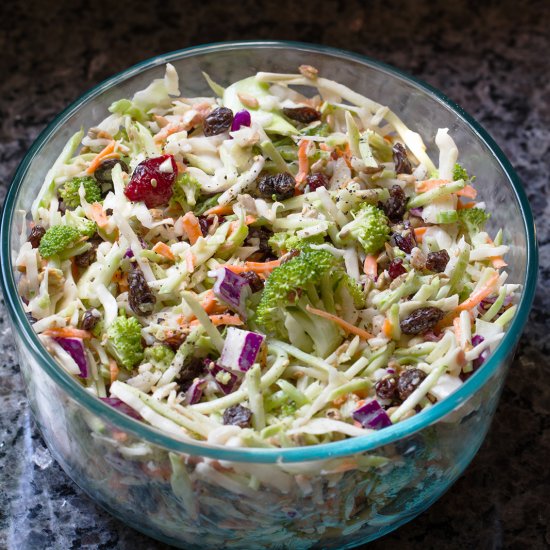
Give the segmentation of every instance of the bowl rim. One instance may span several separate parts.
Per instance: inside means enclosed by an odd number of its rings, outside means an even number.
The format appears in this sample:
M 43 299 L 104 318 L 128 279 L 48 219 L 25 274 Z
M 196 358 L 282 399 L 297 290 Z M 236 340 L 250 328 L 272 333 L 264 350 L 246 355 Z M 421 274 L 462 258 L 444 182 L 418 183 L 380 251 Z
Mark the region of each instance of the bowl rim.
M 53 381 L 57 384 L 75 401 L 103 420 L 141 439 L 172 452 L 203 456 L 215 459 L 255 463 L 298 462 L 330 459 L 368 451 L 411 435 L 438 421 L 468 399 L 488 381 L 508 355 L 514 351 L 526 322 L 534 296 L 538 269 L 538 253 L 534 222 L 529 202 L 520 180 L 503 152 L 485 129 L 463 109 L 432 86 L 390 65 L 357 53 L 321 45 L 293 41 L 251 40 L 221 42 L 199 45 L 159 55 L 140 62 L 110 77 L 84 93 L 56 116 L 39 135 L 19 165 L 7 193 L 2 211 L 0 232 L 1 282 L 12 325 L 21 333 L 32 356 Z M 519 206 L 527 240 L 525 282 L 517 311 L 502 340 L 485 364 L 454 393 L 420 414 L 372 434 L 314 446 L 276 449 L 246 448 L 229 448 L 198 441 L 194 443 L 178 440 L 142 422 L 127 416 L 93 396 L 59 366 L 41 343 L 25 315 L 13 275 L 10 246 L 12 216 L 23 178 L 33 160 L 47 142 L 49 138 L 81 105 L 98 96 L 113 85 L 128 79 L 143 71 L 177 59 L 192 57 L 199 54 L 231 50 L 256 49 L 261 48 L 289 49 L 326 55 L 366 65 L 410 84 L 448 108 L 468 125 L 480 141 L 491 151 L 507 177 Z

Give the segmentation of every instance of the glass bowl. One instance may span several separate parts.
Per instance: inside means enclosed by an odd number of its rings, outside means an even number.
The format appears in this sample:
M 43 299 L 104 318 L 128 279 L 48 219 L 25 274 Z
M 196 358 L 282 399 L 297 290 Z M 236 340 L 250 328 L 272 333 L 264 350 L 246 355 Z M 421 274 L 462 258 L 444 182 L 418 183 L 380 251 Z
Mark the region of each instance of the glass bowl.
M 482 128 L 461 109 L 436 90 L 384 64 L 351 53 L 307 44 L 275 42 L 232 42 L 192 48 L 153 58 L 110 78 L 77 100 L 54 120 L 39 137 L 19 167 L 5 202 L 1 225 L 2 283 L 30 403 L 49 450 L 70 477 L 90 496 L 115 516 L 150 536 L 182 548 L 348 548 L 376 539 L 415 517 L 440 497 L 466 468 L 483 441 L 497 405 L 506 374 L 532 302 L 537 271 L 537 253 L 532 214 L 520 182 L 502 152 Z M 371 435 L 310 447 L 283 449 L 227 448 L 180 442 L 117 411 L 92 396 L 53 361 L 30 327 L 17 292 L 13 258 L 19 246 L 25 217 L 48 169 L 70 135 L 105 118 L 110 102 L 129 96 L 163 74 L 165 62 L 171 62 L 179 72 L 183 95 L 196 96 L 210 93 L 200 71 L 225 84 L 262 71 L 294 72 L 301 63 L 316 66 L 325 77 L 332 78 L 392 108 L 409 127 L 421 133 L 433 156 L 435 130 L 446 126 L 455 140 L 466 168 L 477 176 L 479 194 L 492 213 L 491 229 L 502 227 L 509 249 L 509 280 L 523 284 L 518 310 L 503 340 L 487 362 L 452 395 L 422 413 Z

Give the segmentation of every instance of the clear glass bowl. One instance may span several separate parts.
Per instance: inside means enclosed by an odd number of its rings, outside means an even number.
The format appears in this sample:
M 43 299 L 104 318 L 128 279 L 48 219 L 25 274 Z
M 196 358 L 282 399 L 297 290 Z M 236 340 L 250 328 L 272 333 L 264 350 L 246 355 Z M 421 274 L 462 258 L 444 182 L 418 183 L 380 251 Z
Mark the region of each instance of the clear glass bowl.
M 349 548 L 379 537 L 417 516 L 443 494 L 468 465 L 480 446 L 490 425 L 512 356 L 532 303 L 537 271 L 537 253 L 532 214 L 520 182 L 500 149 L 475 121 L 436 90 L 388 66 L 354 54 L 323 47 L 295 43 L 253 42 L 215 44 L 180 51 L 150 59 L 100 84 L 60 114 L 39 137 L 19 167 L 6 199 L 1 226 L 2 282 L 28 394 L 38 424 L 52 453 L 70 477 L 87 493 L 111 513 L 145 534 L 183 548 Z M 316 66 L 322 74 L 391 107 L 410 127 L 421 133 L 432 155 L 436 129 L 446 126 L 458 145 L 462 161 L 477 177 L 479 194 L 492 213 L 491 227 L 503 227 L 505 240 L 511 247 L 507 260 L 510 280 L 523 285 L 518 311 L 500 345 L 485 364 L 455 394 L 418 415 L 372 435 L 313 447 L 285 449 L 234 449 L 179 442 L 114 410 L 88 393 L 53 361 L 27 322 L 17 291 L 12 259 L 19 246 L 24 210 L 28 210 L 48 169 L 70 135 L 103 119 L 110 102 L 128 96 L 162 74 L 165 62 L 174 64 L 180 75 L 182 94 L 192 96 L 210 93 L 200 71 L 206 71 L 218 82 L 226 84 L 260 71 L 294 72 L 301 63 Z

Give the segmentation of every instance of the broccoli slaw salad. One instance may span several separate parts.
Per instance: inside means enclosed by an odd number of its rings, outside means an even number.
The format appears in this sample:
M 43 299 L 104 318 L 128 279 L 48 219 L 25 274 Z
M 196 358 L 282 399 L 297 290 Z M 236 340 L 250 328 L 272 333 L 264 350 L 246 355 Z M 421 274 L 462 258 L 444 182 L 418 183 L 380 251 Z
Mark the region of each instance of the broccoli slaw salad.
M 323 78 L 314 67 L 302 65 L 297 74 L 260 73 L 225 87 L 203 74 L 213 93 L 210 97 L 181 97 L 177 71 L 168 63 L 164 78 L 109 107 L 110 115 L 94 127 L 73 135 L 47 174 L 33 205 L 15 264 L 20 273 L 19 290 L 29 318 L 43 345 L 66 371 L 103 402 L 180 440 L 236 447 L 284 448 L 333 442 L 349 437 L 364 436 L 416 415 L 457 390 L 497 346 L 516 311 L 517 284 L 508 284 L 502 231 L 490 236 L 484 226 L 490 214 L 476 198 L 475 179 L 458 160 L 459 150 L 445 127 L 431 137 L 440 152 L 436 163 L 429 157 L 421 136 L 406 126 L 393 111 L 336 82 Z

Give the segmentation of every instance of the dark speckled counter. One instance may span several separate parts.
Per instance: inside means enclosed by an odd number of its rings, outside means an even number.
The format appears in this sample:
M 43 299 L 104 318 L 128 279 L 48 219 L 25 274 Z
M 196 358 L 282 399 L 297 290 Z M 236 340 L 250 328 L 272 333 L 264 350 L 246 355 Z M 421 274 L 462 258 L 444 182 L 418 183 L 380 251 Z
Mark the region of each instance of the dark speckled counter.
M 18 163 L 42 128 L 66 105 L 101 80 L 147 57 L 195 44 L 232 39 L 285 39 L 321 43 L 360 52 L 394 65 L 439 88 L 478 119 L 502 147 L 523 180 L 535 214 L 541 251 L 541 267 L 536 302 L 508 379 L 492 429 L 475 460 L 447 494 L 416 520 L 373 544 L 371 548 L 475 549 L 539 549 L 550 548 L 550 326 L 548 285 L 550 281 L 550 184 L 550 2 L 361 2 L 357 1 L 277 2 L 203 2 L 174 1 L 153 2 L 3 1 L 0 6 L 0 203 Z M 0 313 L 0 548 L 15 550 L 56 549 L 167 549 L 110 517 L 82 493 L 51 458 L 33 424 L 20 379 L 18 361 L 2 303 Z

